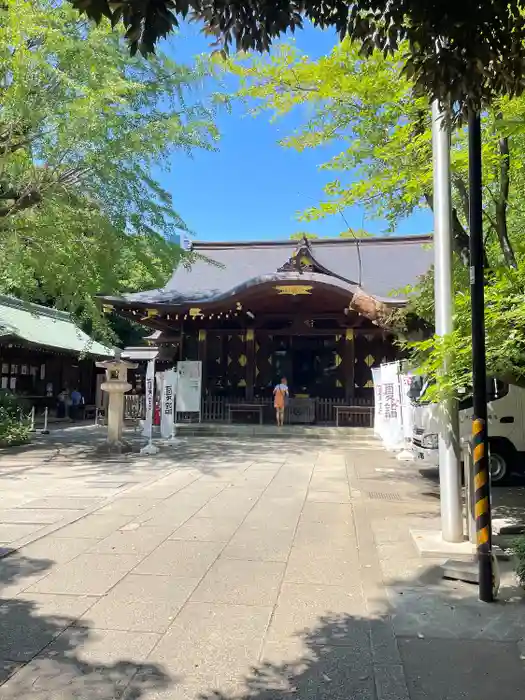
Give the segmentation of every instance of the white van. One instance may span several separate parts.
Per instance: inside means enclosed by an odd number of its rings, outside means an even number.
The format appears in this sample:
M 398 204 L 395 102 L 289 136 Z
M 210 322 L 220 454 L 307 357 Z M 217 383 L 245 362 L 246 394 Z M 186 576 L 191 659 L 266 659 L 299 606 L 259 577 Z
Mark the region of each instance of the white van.
M 522 460 L 525 449 L 525 389 L 515 384 L 510 384 L 492 377 L 487 383 L 488 430 L 490 455 L 489 462 L 492 484 L 502 484 L 509 479 L 511 471 L 523 470 Z M 425 384 L 421 381 L 416 383 L 410 393 L 414 406 L 413 449 L 415 460 L 438 466 L 438 428 L 435 404 L 426 403 L 418 397 L 424 396 Z M 460 438 L 467 438 L 471 436 L 473 411 L 472 397 L 459 401 Z

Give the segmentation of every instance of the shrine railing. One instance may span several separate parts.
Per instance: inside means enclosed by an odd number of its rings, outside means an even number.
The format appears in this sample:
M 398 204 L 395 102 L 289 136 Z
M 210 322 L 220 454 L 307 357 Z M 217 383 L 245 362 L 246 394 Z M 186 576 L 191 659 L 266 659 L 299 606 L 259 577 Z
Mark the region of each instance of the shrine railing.
M 295 404 L 292 398 L 286 417 L 287 422 L 297 424 L 314 422 L 318 425 L 335 425 L 335 406 L 373 406 L 373 399 L 354 398 L 349 401 L 336 398 L 316 398 L 314 399 L 298 399 Z M 264 406 L 263 412 L 264 422 L 274 422 L 273 402 L 271 398 L 256 399 L 249 401 L 247 399 L 218 396 L 209 396 L 202 399 L 201 422 L 228 422 L 228 404 L 255 404 Z M 124 417 L 128 420 L 138 420 L 145 418 L 145 397 L 141 395 L 124 395 Z M 344 425 L 359 427 L 369 427 L 371 423 L 371 415 L 357 413 L 348 415 Z M 190 422 L 198 420 L 198 415 L 178 412 L 176 418 L 176 422 Z M 304 410 L 309 402 L 309 410 Z
M 133 420 L 144 419 L 145 415 L 145 395 L 140 395 L 124 394 L 124 420 Z
M 274 422 L 273 402 L 271 398 L 249 400 L 245 399 L 235 399 L 224 397 L 211 396 L 203 399 L 202 406 L 202 422 L 228 422 L 228 404 L 260 404 L 264 406 L 264 422 Z M 365 406 L 372 407 L 374 401 L 370 399 L 355 398 L 350 401 L 333 398 L 317 398 L 311 400 L 315 423 L 319 425 L 326 425 L 335 424 L 335 405 Z M 371 419 L 368 414 L 357 414 L 349 416 L 345 425 L 360 427 L 370 427 Z M 312 422 L 309 417 L 302 420 L 300 415 L 293 416 L 287 415 L 287 422 L 294 423 L 307 423 Z M 292 400 L 290 408 L 294 405 Z M 310 413 L 305 411 L 305 416 Z

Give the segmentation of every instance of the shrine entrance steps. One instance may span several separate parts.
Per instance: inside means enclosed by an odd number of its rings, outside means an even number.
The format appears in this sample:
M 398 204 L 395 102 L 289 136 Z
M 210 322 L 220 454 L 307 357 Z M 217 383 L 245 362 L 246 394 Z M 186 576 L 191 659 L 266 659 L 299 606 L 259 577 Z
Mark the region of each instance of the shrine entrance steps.
M 353 427 L 317 426 L 286 425 L 281 427 L 265 424 L 261 425 L 236 423 L 231 424 L 211 423 L 177 423 L 177 436 L 203 436 L 242 438 L 250 436 L 283 439 L 289 438 L 338 440 L 347 439 L 353 442 L 375 443 L 376 439 L 372 428 Z

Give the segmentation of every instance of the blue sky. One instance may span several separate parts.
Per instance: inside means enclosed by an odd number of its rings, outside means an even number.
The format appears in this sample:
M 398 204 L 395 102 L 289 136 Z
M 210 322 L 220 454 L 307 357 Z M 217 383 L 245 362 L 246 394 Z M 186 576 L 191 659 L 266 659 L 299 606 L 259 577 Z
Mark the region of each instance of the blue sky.
M 200 240 L 216 241 L 233 240 L 263 240 L 287 238 L 298 230 L 310 231 L 321 236 L 336 236 L 347 227 L 341 216 L 333 216 L 316 222 L 306 223 L 297 221 L 297 213 L 319 202 L 323 196 L 322 187 L 331 179 L 331 174 L 319 170 L 319 166 L 340 150 L 335 146 L 298 153 L 281 147 L 277 142 L 301 123 L 301 113 L 295 113 L 270 124 L 269 112 L 256 117 L 248 116 L 246 105 L 239 102 L 233 105 L 232 111 L 219 114 L 216 122 L 222 135 L 218 152 L 195 152 L 191 158 L 179 152 L 173 156 L 171 173 L 159 173 L 159 180 L 172 194 L 175 208 Z M 208 51 L 210 40 L 199 33 L 197 25 L 186 26 L 163 47 L 177 60 L 188 62 L 196 55 Z M 334 33 L 310 27 L 296 34 L 296 46 L 313 58 L 328 53 L 337 40 Z M 351 228 L 363 228 L 375 234 L 386 232 L 385 221 L 366 219 L 363 208 L 353 207 L 345 211 L 345 216 Z M 396 234 L 428 233 L 433 223 L 428 213 L 422 210 L 399 224 Z

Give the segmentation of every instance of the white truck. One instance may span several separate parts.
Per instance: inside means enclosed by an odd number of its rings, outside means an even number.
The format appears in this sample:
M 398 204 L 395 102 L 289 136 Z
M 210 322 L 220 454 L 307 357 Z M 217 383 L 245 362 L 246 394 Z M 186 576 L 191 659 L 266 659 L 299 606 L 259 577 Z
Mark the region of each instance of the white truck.
M 525 451 L 525 389 L 515 384 L 510 384 L 492 377 L 487 383 L 487 398 L 489 449 L 489 465 L 492 484 L 504 484 L 509 478 L 512 471 L 520 471 L 524 468 L 522 462 Z M 413 451 L 415 460 L 438 467 L 438 431 L 436 405 L 424 401 L 425 382 L 421 380 L 414 383 L 410 395 L 414 406 Z M 459 404 L 460 438 L 467 438 L 471 435 L 473 411 L 472 397 L 461 399 Z

